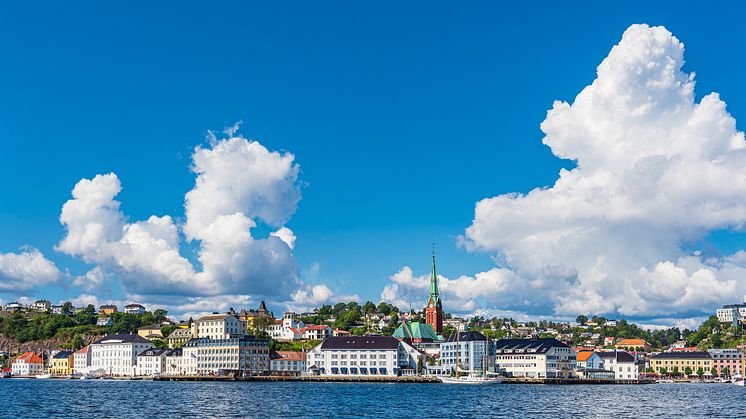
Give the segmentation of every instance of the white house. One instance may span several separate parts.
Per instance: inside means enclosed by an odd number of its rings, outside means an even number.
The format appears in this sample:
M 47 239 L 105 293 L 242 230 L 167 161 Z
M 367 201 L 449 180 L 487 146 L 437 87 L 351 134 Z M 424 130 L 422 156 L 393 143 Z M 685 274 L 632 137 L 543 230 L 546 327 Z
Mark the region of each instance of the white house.
M 363 376 L 388 376 L 411 375 L 415 373 L 419 363 L 424 363 L 424 354 L 407 343 L 390 336 L 342 336 L 329 338 L 309 351 L 307 357 L 307 374 L 330 376 L 344 375 Z
M 328 338 L 333 336 L 333 330 L 330 326 L 326 325 L 308 325 L 303 328 L 299 329 L 302 333 L 302 339 L 309 340 L 324 340 Z
M 207 338 L 215 340 L 235 338 L 245 335 L 246 327 L 236 316 L 227 314 L 216 314 L 202 317 L 192 324 L 193 330 L 193 335 L 199 338 Z
M 269 333 L 271 337 L 276 340 L 291 341 L 303 339 L 303 332 L 300 330 L 306 326 L 304 322 L 296 319 L 295 317 L 295 313 L 291 312 L 284 312 L 282 319 L 275 320 L 275 323 L 269 327 Z
M 270 351 L 270 369 L 271 373 L 276 374 L 287 375 L 285 374 L 298 375 L 302 374 L 306 371 L 307 359 L 307 353 L 296 351 Z
M 5 310 L 8 311 L 19 311 L 24 309 L 24 306 L 18 302 L 14 301 L 5 305 Z
M 133 304 L 129 304 L 124 307 L 124 312 L 128 314 L 144 314 L 145 312 L 145 307 L 141 305 L 136 303 L 131 303 Z
M 109 317 L 99 317 L 97 320 L 97 326 L 112 326 L 113 322 L 111 318 Z
M 33 352 L 26 352 L 17 358 L 11 365 L 11 375 L 16 376 L 30 376 L 43 373 L 43 362 L 42 357 L 39 353 Z
M 51 309 L 51 303 L 47 300 L 38 300 L 33 303 L 32 307 L 34 310 L 41 311 L 47 311 Z
M 726 323 L 730 323 L 735 324 L 744 319 L 746 319 L 746 296 L 744 296 L 744 302 L 741 304 L 734 304 L 724 305 L 723 307 L 716 310 L 716 314 L 719 322 Z
M 636 363 L 636 358 L 631 354 L 626 351 L 620 350 L 616 350 L 612 351 L 608 351 L 598 352 L 599 356 L 604 360 L 604 369 L 615 372 L 615 379 L 620 380 L 625 379 L 634 380 L 639 379 L 639 372 Z
M 167 351 L 165 361 L 165 370 L 162 374 L 169 375 L 188 375 L 196 373 L 197 361 L 196 357 L 184 356 L 182 348 L 175 348 Z
M 150 348 L 143 351 L 137 355 L 136 371 L 136 375 L 141 376 L 150 376 L 163 374 L 166 369 L 166 357 L 168 351 L 163 349 Z
M 146 339 L 136 334 L 115 334 L 106 336 L 90 345 L 91 357 L 91 371 L 100 371 L 106 375 L 128 376 L 136 375 L 137 355 L 143 351 L 153 347 L 152 343 Z
M 73 354 L 73 370 L 74 374 L 82 375 L 90 373 L 91 361 L 91 355 L 90 346 L 87 346 L 80 349 Z
M 577 354 L 571 347 L 553 338 L 532 338 L 528 339 L 503 339 L 495 341 L 495 360 L 497 371 L 507 376 L 518 377 L 553 378 L 561 377 L 565 378 L 575 376 L 575 372 L 577 360 Z
M 577 353 L 577 369 L 604 369 L 604 361 L 598 353 L 590 351 L 582 351 Z

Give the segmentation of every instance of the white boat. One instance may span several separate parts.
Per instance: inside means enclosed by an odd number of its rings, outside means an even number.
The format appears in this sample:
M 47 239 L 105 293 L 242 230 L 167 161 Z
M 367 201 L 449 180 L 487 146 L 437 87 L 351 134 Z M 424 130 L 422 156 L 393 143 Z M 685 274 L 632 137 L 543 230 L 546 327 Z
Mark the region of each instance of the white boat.
M 673 384 L 674 382 L 674 380 L 670 379 L 660 379 L 656 380 L 656 383 L 661 384 Z
M 35 376 L 35 378 L 40 379 L 49 379 L 53 378 L 53 375 L 50 373 L 45 373 L 43 374 L 39 374 Z
M 498 384 L 502 382 L 502 378 L 492 378 L 484 376 L 480 374 L 474 374 L 472 373 L 465 376 L 455 377 L 439 377 L 440 381 L 445 384 L 456 384 L 479 385 L 494 384 Z

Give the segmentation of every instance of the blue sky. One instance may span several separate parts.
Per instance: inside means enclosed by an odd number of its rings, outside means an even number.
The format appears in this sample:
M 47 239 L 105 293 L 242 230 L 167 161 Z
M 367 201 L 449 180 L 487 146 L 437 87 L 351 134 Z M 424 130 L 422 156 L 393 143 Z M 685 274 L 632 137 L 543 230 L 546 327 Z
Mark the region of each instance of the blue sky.
M 745 112 L 746 90 L 742 78 L 744 36 L 736 6 L 717 3 L 696 13 L 676 2 L 630 3 L 622 10 L 615 3 L 501 4 L 495 2 L 379 4 L 350 2 L 255 4 L 224 2 L 208 6 L 192 2 L 163 4 L 82 2 L 64 3 L 25 2 L 6 6 L 0 18 L 3 64 L 0 68 L 0 126 L 3 148 L 0 158 L 0 252 L 13 252 L 29 244 L 74 276 L 91 268 L 78 259 L 53 250 L 66 232 L 58 220 L 61 207 L 79 179 L 114 171 L 122 182 L 122 211 L 135 221 L 157 214 L 184 218 L 184 194 L 195 185 L 189 159 L 195 145 L 205 144 L 206 130 L 219 130 L 243 120 L 241 133 L 271 149 L 292 152 L 301 169 L 302 199 L 288 225 L 298 237 L 293 254 L 306 283 L 323 282 L 337 292 L 377 300 L 389 277 L 407 264 L 419 275 L 428 273 L 431 242 L 437 242 L 439 272 L 450 278 L 494 268 L 491 252 L 468 252 L 455 242 L 473 220 L 475 203 L 483 198 L 552 185 L 561 168 L 573 169 L 573 162 L 559 160 L 543 142 L 539 125 L 555 100 L 570 100 L 596 77 L 595 69 L 631 23 L 663 25 L 686 44 L 686 71 L 697 71 L 696 97 L 717 90 L 735 119 Z M 724 231 L 698 240 L 712 254 L 730 253 L 742 248 L 743 236 Z M 28 292 L 0 294 L 6 302 L 20 295 L 73 298 L 78 292 L 60 284 Z M 309 273 L 317 262 L 319 274 Z

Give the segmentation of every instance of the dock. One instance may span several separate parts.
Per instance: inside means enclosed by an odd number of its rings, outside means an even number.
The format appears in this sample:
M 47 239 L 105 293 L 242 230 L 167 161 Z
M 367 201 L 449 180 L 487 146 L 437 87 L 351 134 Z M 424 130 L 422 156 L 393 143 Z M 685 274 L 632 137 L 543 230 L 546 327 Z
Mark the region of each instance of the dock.
M 387 376 L 376 377 L 366 376 L 250 376 L 246 377 L 236 376 L 200 376 L 164 376 L 152 378 L 156 381 L 244 381 L 267 382 L 339 382 L 362 383 L 421 383 L 440 384 L 439 378 L 432 376 L 403 376 L 399 377 Z M 653 380 L 619 380 L 597 379 L 551 378 L 518 378 L 506 377 L 501 384 L 557 385 L 625 385 L 654 384 Z

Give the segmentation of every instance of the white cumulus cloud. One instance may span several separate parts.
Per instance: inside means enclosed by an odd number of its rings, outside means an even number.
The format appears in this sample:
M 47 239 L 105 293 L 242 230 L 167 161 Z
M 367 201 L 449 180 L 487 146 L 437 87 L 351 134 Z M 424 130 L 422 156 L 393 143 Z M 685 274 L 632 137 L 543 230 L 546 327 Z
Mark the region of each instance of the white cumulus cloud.
M 64 276 L 53 262 L 47 259 L 38 249 L 27 247 L 16 253 L 0 253 L 0 291 L 21 291 L 30 290 L 42 286 L 57 282 Z
M 158 216 L 154 215 L 143 221 L 130 222 L 120 209 L 120 202 L 115 199 L 122 189 L 119 178 L 113 173 L 82 180 L 73 188 L 72 199 L 64 204 L 60 219 L 68 232 L 56 249 L 97 266 L 87 274 L 74 280 L 75 284 L 87 290 L 100 286 L 107 271 L 119 278 L 126 293 L 141 295 L 177 295 L 205 297 L 229 294 L 288 295 L 299 284 L 297 268 L 291 252 L 295 239 L 293 232 L 284 225 L 293 214 L 301 197 L 298 179 L 299 167 L 290 153 L 271 152 L 259 143 L 238 136 L 214 141 L 209 148 L 197 147 L 192 156 L 192 169 L 196 176 L 195 187 L 185 195 L 185 222 L 181 226 L 169 215 Z M 198 241 L 197 264 L 182 255 L 180 251 L 182 232 L 188 241 Z M 252 232 L 259 222 L 280 228 L 267 237 L 253 237 Z
M 574 161 L 577 166 L 571 170 L 561 170 L 555 184 L 525 193 L 508 193 L 478 201 L 473 221 L 460 241 L 469 250 L 490 253 L 501 267 L 453 280 L 442 278 L 444 295 L 451 295 L 456 311 L 471 311 L 484 302 L 486 309 L 511 310 L 562 316 L 590 313 L 669 319 L 699 313 L 710 313 L 723 302 L 738 302 L 746 289 L 746 258 L 741 254 L 710 259 L 684 249 L 717 229 L 741 230 L 746 222 L 746 141 L 717 93 L 710 93 L 697 102 L 694 93 L 694 74 L 683 72 L 684 45 L 665 28 L 633 24 L 597 69 L 597 78 L 577 95 L 572 103 L 556 101 L 540 126 L 545 135 L 543 141 L 557 157 Z M 411 298 L 422 300 L 428 275 L 417 277 L 406 267 L 393 276 L 381 297 L 402 303 Z

